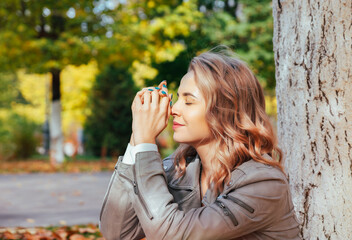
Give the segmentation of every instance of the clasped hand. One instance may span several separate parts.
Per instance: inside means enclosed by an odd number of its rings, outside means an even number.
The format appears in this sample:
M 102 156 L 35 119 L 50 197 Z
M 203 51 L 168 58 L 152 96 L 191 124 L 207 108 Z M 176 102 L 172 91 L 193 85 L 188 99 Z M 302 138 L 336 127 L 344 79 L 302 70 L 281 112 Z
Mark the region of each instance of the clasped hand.
M 132 104 L 132 115 L 133 119 L 132 124 L 132 131 L 131 142 L 135 145 L 142 143 L 154 143 L 157 136 L 166 128 L 171 111 L 171 103 L 170 105 L 171 98 L 166 87 L 166 80 L 160 83 L 158 87 L 151 87 L 145 88 L 138 92 L 135 97 Z

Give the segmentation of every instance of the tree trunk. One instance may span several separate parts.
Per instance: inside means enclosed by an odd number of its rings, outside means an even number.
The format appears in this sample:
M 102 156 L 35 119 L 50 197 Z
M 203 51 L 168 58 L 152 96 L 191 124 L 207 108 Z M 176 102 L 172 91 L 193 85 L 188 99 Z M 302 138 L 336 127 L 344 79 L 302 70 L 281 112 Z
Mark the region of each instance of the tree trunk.
M 298 217 L 302 224 L 301 231 L 303 239 L 352 239 L 352 79 L 352 0 L 328 1 L 319 0 L 315 1 L 273 0 L 274 29 L 274 46 L 277 84 L 276 89 L 278 104 L 278 132 L 280 145 L 285 154 L 285 167 L 288 174 L 294 203 Z
M 61 100 L 60 85 L 60 70 L 55 69 L 51 71 L 52 77 L 52 103 L 51 107 L 50 128 L 50 160 L 53 165 L 60 164 L 64 161 L 63 145 L 63 136 L 61 126 L 61 105 L 60 98 Z

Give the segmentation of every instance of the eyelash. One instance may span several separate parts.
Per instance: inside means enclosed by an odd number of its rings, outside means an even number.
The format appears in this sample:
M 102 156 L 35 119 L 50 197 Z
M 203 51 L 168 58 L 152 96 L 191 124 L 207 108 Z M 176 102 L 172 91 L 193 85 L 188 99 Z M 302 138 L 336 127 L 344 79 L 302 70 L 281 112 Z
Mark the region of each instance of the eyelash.
M 187 105 L 191 105 L 193 103 L 186 102 L 185 104 Z

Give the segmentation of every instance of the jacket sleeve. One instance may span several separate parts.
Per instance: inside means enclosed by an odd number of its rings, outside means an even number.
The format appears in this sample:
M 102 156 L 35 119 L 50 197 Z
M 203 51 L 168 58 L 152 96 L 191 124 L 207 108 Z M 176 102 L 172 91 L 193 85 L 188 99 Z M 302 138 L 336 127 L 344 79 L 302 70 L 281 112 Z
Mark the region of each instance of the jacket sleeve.
M 129 193 L 131 184 L 133 184 L 131 180 L 132 176 L 132 169 L 134 165 L 126 164 L 122 162 L 123 157 L 119 157 L 112 176 L 106 193 L 103 202 L 100 214 L 99 226 L 104 238 L 108 240 L 113 239 L 142 239 L 145 235 L 133 208 Z M 128 184 L 125 183 L 127 180 Z
M 200 239 L 204 240 L 209 239 L 233 239 L 266 227 L 273 223 L 275 217 L 275 210 L 285 204 L 284 196 L 286 190 L 285 181 L 279 178 L 274 178 L 261 182 L 257 188 L 250 186 L 253 182 L 223 196 L 219 196 L 215 202 L 207 206 L 192 209 L 186 213 L 182 211 L 178 210 L 177 206 L 168 190 L 164 172 L 162 168 L 162 162 L 159 153 L 155 152 L 136 153 L 136 159 L 135 168 L 133 172 L 136 185 L 136 191 L 132 194 L 133 206 L 148 240 L 157 239 L 157 240 L 166 239 L 190 239 L 195 240 Z M 250 206 L 246 203 L 251 203 L 253 207 Z M 267 188 L 271 189 L 268 194 Z M 243 176 L 242 180 L 247 176 Z

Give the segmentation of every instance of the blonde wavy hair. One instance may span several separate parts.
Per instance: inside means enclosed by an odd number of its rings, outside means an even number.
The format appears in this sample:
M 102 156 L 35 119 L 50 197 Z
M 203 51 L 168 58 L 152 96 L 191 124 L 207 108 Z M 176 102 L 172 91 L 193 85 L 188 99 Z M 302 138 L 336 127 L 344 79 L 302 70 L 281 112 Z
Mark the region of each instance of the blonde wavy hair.
M 195 74 L 195 80 L 198 87 L 206 100 L 206 119 L 213 137 L 216 141 L 216 154 L 211 163 L 212 171 L 208 180 L 208 184 L 214 191 L 218 193 L 222 192 L 224 185 L 230 181 L 231 173 L 233 170 L 245 162 L 251 160 L 278 167 L 283 171 L 282 164 L 282 152 L 277 145 L 277 139 L 265 110 L 265 102 L 263 90 L 255 76 L 246 64 L 238 58 L 234 57 L 234 53 L 227 47 L 221 47 L 211 51 L 203 53 L 196 57 L 194 57 L 190 63 L 188 71 L 193 71 Z M 185 174 L 188 157 L 193 157 L 197 154 L 195 149 L 191 146 L 186 144 L 181 144 L 176 151 L 174 163 L 179 178 Z M 264 158 L 263 154 L 268 154 L 272 159 Z

